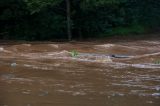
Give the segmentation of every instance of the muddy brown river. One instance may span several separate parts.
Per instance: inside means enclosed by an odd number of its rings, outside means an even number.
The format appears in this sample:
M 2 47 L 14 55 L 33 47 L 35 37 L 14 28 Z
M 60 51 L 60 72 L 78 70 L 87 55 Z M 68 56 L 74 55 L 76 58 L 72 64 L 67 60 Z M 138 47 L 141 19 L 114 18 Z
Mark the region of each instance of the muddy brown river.
M 160 40 L 148 40 L 120 41 L 114 42 L 105 40 L 107 41 L 85 42 L 73 42 L 69 43 L 65 42 L 61 43 L 49 42 L 9 42 L 4 41 L 0 43 L 0 106 L 160 106 Z M 72 54 L 74 49 L 78 53 L 74 57 Z

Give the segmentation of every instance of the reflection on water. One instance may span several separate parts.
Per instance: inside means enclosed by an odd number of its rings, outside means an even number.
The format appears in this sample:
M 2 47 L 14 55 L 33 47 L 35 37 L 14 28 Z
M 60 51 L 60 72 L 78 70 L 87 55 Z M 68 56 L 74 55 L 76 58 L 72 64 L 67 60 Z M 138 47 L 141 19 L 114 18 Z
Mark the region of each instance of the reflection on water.
M 0 106 L 130 106 L 143 106 L 141 105 L 150 106 L 160 106 L 160 65 L 154 63 L 160 59 L 160 45 L 159 41 L 137 41 L 135 42 L 120 42 L 111 44 L 111 43 L 103 43 L 94 42 L 90 43 L 86 42 L 66 43 L 59 44 L 53 43 L 47 43 L 41 44 L 37 43 L 19 44 L 10 44 L 0 45 Z M 77 50 L 79 52 L 79 56 L 72 57 L 69 52 L 73 50 Z M 112 57 L 113 54 L 122 57 L 118 58 Z

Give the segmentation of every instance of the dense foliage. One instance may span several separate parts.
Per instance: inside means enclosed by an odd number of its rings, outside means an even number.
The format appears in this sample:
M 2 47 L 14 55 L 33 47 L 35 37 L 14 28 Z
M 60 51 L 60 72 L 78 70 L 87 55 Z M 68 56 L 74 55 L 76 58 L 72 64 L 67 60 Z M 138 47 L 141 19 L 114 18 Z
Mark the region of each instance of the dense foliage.
M 160 3 L 156 0 L 70 0 L 71 16 L 71 27 L 73 38 L 79 38 L 96 37 L 112 35 L 125 35 L 133 33 L 135 34 L 144 33 L 148 28 L 152 28 L 159 27 L 160 23 Z M 66 0 L 0 0 L 0 39 L 14 39 L 37 40 L 43 40 L 58 39 L 62 38 L 63 39 L 67 39 L 67 28 L 66 5 Z

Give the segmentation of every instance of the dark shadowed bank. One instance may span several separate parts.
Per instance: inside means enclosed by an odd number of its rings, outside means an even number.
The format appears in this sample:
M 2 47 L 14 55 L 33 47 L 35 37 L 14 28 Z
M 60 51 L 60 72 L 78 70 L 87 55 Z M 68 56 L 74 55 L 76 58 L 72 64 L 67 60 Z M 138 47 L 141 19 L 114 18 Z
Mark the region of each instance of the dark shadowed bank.
M 101 38 L 116 35 L 120 36 L 133 35 L 135 36 L 144 35 L 144 33 L 153 32 L 157 32 L 160 26 L 160 3 L 155 0 L 97 0 L 70 0 L 70 25 L 71 29 L 72 39 Z M 68 39 L 67 30 L 67 9 L 66 0 L 0 0 L 0 39 L 11 40 L 56 40 L 61 41 L 64 39 Z

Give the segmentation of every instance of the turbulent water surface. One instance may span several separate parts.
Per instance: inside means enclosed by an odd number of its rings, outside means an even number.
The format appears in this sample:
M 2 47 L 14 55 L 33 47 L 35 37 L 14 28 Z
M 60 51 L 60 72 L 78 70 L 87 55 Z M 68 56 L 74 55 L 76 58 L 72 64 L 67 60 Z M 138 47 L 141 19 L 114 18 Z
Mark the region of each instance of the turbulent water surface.
M 12 42 L 1 42 L 0 45 L 0 106 L 160 106 L 160 41 L 156 40 L 138 40 L 136 41 L 129 41 L 109 42 L 105 41 L 101 42 L 83 42 L 61 43 L 57 43 L 51 42 L 43 43 L 39 42 L 35 43 L 22 42 L 18 43 Z M 70 52 L 75 49 L 78 53 L 78 55 L 72 57 Z

